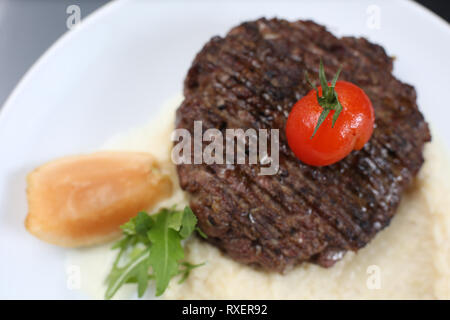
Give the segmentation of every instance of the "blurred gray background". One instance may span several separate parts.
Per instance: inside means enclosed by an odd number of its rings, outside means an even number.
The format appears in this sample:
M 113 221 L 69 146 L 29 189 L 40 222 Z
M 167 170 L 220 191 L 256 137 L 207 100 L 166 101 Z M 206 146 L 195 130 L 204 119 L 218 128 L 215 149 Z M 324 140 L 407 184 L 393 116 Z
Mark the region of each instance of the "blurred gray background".
M 0 109 L 6 99 L 24 74 L 30 67 L 44 52 L 49 47 L 67 30 L 66 21 L 68 16 L 66 10 L 69 5 L 78 5 L 81 10 L 81 20 L 110 0 L 0 0 Z M 449 11 L 450 1 L 446 0 L 416 0 L 448 21 L 450 17 Z
M 68 16 L 66 10 L 69 5 L 78 5 L 81 10 L 81 20 L 98 8 L 110 1 L 107 0 L 0 0 L 0 109 L 6 99 L 24 74 L 31 66 L 63 33 L 67 31 L 66 21 Z

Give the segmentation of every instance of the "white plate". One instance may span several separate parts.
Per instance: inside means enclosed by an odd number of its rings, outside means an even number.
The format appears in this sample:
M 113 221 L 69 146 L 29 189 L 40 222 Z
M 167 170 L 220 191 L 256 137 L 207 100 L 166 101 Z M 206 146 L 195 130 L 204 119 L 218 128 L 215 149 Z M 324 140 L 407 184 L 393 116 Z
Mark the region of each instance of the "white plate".
M 30 70 L 7 101 L 0 116 L 0 298 L 84 298 L 82 293 L 67 289 L 64 263 L 64 250 L 44 243 L 30 236 L 22 226 L 26 213 L 25 181 L 26 173 L 41 163 L 59 156 L 94 151 L 108 138 L 115 134 L 145 123 L 156 113 L 163 102 L 181 92 L 183 78 L 195 54 L 210 37 L 217 34 L 223 35 L 233 26 L 244 20 L 277 16 L 293 20 L 309 18 L 328 26 L 331 31 L 339 35 L 361 35 L 383 45 L 391 55 L 396 55 L 395 73 L 399 78 L 414 85 L 418 92 L 418 102 L 427 119 L 441 136 L 450 142 L 450 105 L 446 102 L 450 86 L 448 75 L 450 71 L 450 29 L 447 23 L 412 2 L 406 1 L 317 1 L 259 2 L 251 1 L 240 3 L 205 1 L 184 3 L 131 0 L 113 2 L 86 19 L 81 25 L 61 38 Z M 376 29 L 377 16 L 380 23 Z

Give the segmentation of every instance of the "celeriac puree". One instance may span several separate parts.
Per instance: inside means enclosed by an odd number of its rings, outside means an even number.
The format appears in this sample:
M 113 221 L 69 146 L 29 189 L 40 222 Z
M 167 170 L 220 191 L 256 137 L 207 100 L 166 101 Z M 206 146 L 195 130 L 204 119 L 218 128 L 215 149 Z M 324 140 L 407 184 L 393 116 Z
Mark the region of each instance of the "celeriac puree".
M 447 167 L 449 163 L 442 145 L 433 134 L 433 141 L 425 146 L 425 162 L 413 186 L 404 196 L 391 225 L 379 233 L 367 246 L 356 253 L 349 252 L 329 270 L 306 262 L 283 275 L 260 271 L 233 261 L 214 247 L 193 237 L 185 243 L 186 259 L 193 263 L 205 263 L 205 265 L 194 270 L 185 283 L 179 284 L 174 279 L 162 298 L 171 299 L 450 299 L 450 173 Z M 175 191 L 172 197 L 158 204 L 159 207 L 177 204 L 181 207 L 188 203 L 186 194 L 179 188 L 175 168 L 170 159 L 171 142 L 170 135 L 173 129 L 175 108 L 181 103 L 181 96 L 165 104 L 163 114 L 145 126 L 112 138 L 102 149 L 109 150 L 145 151 L 154 155 L 173 179 Z M 69 250 L 66 261 L 67 267 L 77 266 L 80 271 L 80 290 L 93 298 L 103 298 L 105 290 L 104 279 L 109 271 L 116 252 L 110 250 L 111 244 L 90 248 Z M 117 293 L 116 298 L 136 298 L 136 286 L 126 285 Z M 151 285 L 145 298 L 154 298 Z

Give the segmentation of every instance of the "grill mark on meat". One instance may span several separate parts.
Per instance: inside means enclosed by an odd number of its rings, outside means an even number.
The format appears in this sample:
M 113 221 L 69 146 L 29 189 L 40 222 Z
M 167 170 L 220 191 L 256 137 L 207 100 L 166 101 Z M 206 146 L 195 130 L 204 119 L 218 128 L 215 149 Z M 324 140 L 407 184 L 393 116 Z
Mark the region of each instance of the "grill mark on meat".
M 340 214 L 344 221 L 340 220 L 332 219 L 333 218 L 319 207 L 316 202 L 309 199 L 303 193 L 296 192 L 296 194 L 300 196 L 306 200 L 306 202 L 316 210 L 312 211 L 324 220 L 329 225 L 343 236 L 343 240 L 347 236 L 353 232 L 347 230 L 352 230 L 352 226 L 356 231 L 359 227 L 358 224 L 352 223 L 353 222 L 348 220 L 343 210 Z M 339 227 L 336 222 L 341 223 L 345 221 L 351 225 L 351 227 L 346 227 L 345 230 L 342 230 L 343 227 Z M 234 127 L 234 119 L 229 119 L 229 127 Z M 292 184 L 287 185 L 295 192 L 295 188 L 292 187 Z M 211 123 L 206 122 L 207 127 L 212 127 Z M 239 170 L 243 167 L 239 166 L 234 170 Z M 312 184 L 309 184 L 308 189 L 312 189 Z M 219 112 L 216 111 L 212 111 L 211 114 L 215 114 Z M 304 189 L 306 187 L 300 186 L 296 188 Z M 204 120 L 208 120 L 208 115 L 203 118 Z M 355 235 L 351 234 L 351 239 L 355 238 Z M 302 177 L 297 177 L 300 182 Z M 327 197 L 327 200 L 330 201 L 330 197 Z M 292 155 L 290 159 L 295 159 Z M 237 122 L 236 128 L 238 123 Z
M 244 203 L 249 204 L 245 197 L 241 198 L 237 198 L 234 194 L 240 195 L 244 195 L 248 198 L 250 196 L 261 201 L 265 204 L 265 208 L 269 208 L 276 204 L 272 201 L 267 201 L 267 199 L 259 196 L 256 192 L 251 193 L 249 187 L 251 187 L 248 182 L 249 180 L 242 182 L 247 184 L 246 189 L 247 193 L 243 193 L 236 188 L 233 193 L 227 193 L 233 200 L 237 207 L 239 207 L 241 212 L 249 212 L 249 206 L 244 206 L 238 205 Z M 205 167 L 206 170 L 214 174 L 214 180 L 218 183 L 226 183 L 226 181 L 220 176 L 223 175 L 219 173 L 222 169 L 215 165 L 210 165 Z M 234 176 L 236 172 L 232 170 L 227 171 Z M 234 185 L 238 184 L 237 183 L 237 179 L 234 179 Z M 231 178 L 231 175 L 227 176 Z M 273 211 L 274 214 L 277 211 Z M 264 227 L 267 228 L 267 225 Z M 266 190 L 259 190 L 262 191 Z
M 291 207 L 296 207 L 296 204 L 290 202 L 290 198 L 287 198 L 286 195 L 291 194 L 295 194 L 306 202 L 313 209 L 311 213 L 316 215 L 330 227 L 330 230 L 340 233 L 341 238 L 337 236 L 339 241 L 345 243 L 345 232 L 342 231 L 325 212 L 321 210 L 320 206 L 317 206 L 317 202 L 309 200 L 303 193 L 295 191 L 296 190 L 291 183 L 288 182 L 288 180 L 284 180 L 283 186 L 288 188 L 284 190 L 279 190 L 278 188 L 282 184 L 274 184 L 271 180 L 270 184 L 275 190 L 271 191 L 271 190 L 260 183 L 261 178 L 257 178 L 253 180 L 260 187 L 261 191 L 265 192 L 271 195 L 272 199 L 278 203 L 282 207 L 286 209 L 290 214 L 294 213 Z M 249 167 L 244 166 L 240 166 L 238 170 L 244 170 Z M 245 173 L 247 179 L 251 179 L 249 174 Z M 287 202 L 291 205 L 287 207 L 283 204 Z M 272 179 L 266 176 L 265 175 L 264 179 Z M 301 187 L 302 190 L 305 187 Z
M 329 224 L 330 227 L 338 232 L 340 232 L 342 236 L 346 234 L 341 230 L 334 224 L 330 221 L 330 217 L 326 215 L 326 213 L 321 211 L 319 207 L 317 207 L 315 202 L 308 199 L 304 194 L 296 192 L 291 183 L 286 186 L 289 186 L 291 191 L 302 197 L 311 207 L 316 208 L 313 212 L 314 214 L 318 214 L 320 218 L 324 221 Z M 281 207 L 291 212 L 291 210 L 284 205 L 285 198 L 281 199 L 277 198 L 277 196 L 284 195 L 286 194 L 280 190 L 276 193 L 272 192 L 259 183 L 259 179 L 254 179 L 254 183 L 255 181 L 259 187 L 259 191 L 263 192 L 269 195 L 273 201 L 272 203 L 264 201 L 265 205 L 270 207 L 274 202 Z M 255 171 L 255 169 L 245 166 L 236 166 L 229 174 L 233 174 L 237 171 L 236 175 L 241 176 L 246 178 L 246 181 L 251 181 L 251 174 L 244 169 L 249 169 Z M 208 116 L 203 119 L 206 120 L 204 124 L 209 127 L 212 127 L 212 123 L 208 122 Z M 216 166 L 210 165 L 208 170 L 214 170 L 217 174 Z M 340 240 L 345 243 L 346 242 L 343 236 Z M 271 179 L 279 176 L 274 176 L 269 178 Z M 358 227 L 357 225 L 353 225 L 353 227 Z M 255 194 L 258 199 L 257 193 L 257 191 Z M 298 187 L 302 189 L 305 187 Z M 279 185 L 273 185 L 276 187 Z M 240 193 L 242 195 L 246 195 L 241 193 Z
M 328 223 L 330 219 L 328 218 L 327 218 L 326 214 L 322 212 L 323 213 L 319 213 Z M 230 123 L 231 127 L 233 127 L 233 123 L 231 120 Z M 341 205 L 343 206 L 338 206 L 344 208 L 345 211 L 345 206 Z M 310 205 L 314 205 L 314 203 L 311 203 L 309 200 L 310 204 Z M 358 224 L 357 222 L 355 227 L 354 225 L 354 227 L 355 229 Z M 338 197 L 337 190 L 335 194 Z M 343 214 L 344 218 L 345 220 L 345 214 Z M 340 199 L 341 198 L 337 197 L 336 199 Z M 329 171 L 332 173 L 333 173 L 333 171 Z M 362 223 L 364 222 L 360 221 L 358 221 Z M 291 158 L 293 157 L 291 154 Z M 236 99 L 238 99 L 237 96 Z M 246 127 L 248 127 L 247 124 Z M 336 226 L 333 227 L 336 228 Z M 316 208 L 318 211 L 317 207 Z M 339 231 L 339 228 L 338 229 Z
M 328 267 L 342 257 L 342 252 L 360 249 L 380 230 L 388 225 L 398 205 L 403 191 L 411 182 L 423 162 L 422 152 L 423 144 L 430 139 L 428 128 L 415 103 L 416 96 L 414 88 L 397 80 L 391 74 L 393 61 L 385 54 L 384 49 L 361 38 L 336 38 L 323 27 L 311 21 L 288 22 L 276 19 L 259 19 L 233 28 L 225 38 L 215 37 L 209 41 L 195 59 L 185 81 L 185 100 L 178 111 L 176 125 L 193 131 L 193 120 L 204 120 L 204 129 L 216 127 L 223 132 L 227 128 L 280 129 L 280 175 L 258 177 L 259 165 L 238 165 L 224 175 L 220 175 L 223 165 L 178 165 L 181 187 L 192 194 L 191 205 L 206 233 L 212 235 L 207 239 L 239 261 L 272 270 L 282 271 L 304 261 L 309 261 Z M 329 79 L 342 64 L 341 80 L 351 81 L 362 87 L 373 101 L 376 117 L 376 125 L 372 139 L 362 150 L 353 153 L 337 164 L 322 168 L 314 168 L 300 163 L 287 146 L 284 127 L 288 112 L 295 102 L 310 90 L 304 78 L 304 71 L 315 81 L 320 57 L 324 60 L 326 74 Z
M 302 190 L 306 188 L 309 190 L 313 188 L 314 183 L 310 183 L 309 180 L 302 179 L 302 176 L 297 176 L 293 181 L 304 181 L 309 184 L 306 186 L 298 185 L 295 187 L 290 183 L 287 185 L 299 196 L 305 199 L 310 206 L 315 209 L 313 213 L 318 215 L 324 221 L 333 229 L 340 233 L 342 237 L 341 241 L 346 242 L 344 239 L 347 237 L 352 240 L 358 237 L 353 233 L 358 231 L 363 232 L 360 228 L 359 224 L 354 222 L 346 215 L 345 206 L 336 206 L 334 207 L 340 211 L 339 215 L 342 219 L 334 218 L 328 214 L 322 209 L 320 205 L 318 206 L 315 199 L 310 199 L 305 195 L 306 193 L 297 192 L 294 190 L 298 189 Z M 360 243 L 355 243 L 353 246 L 358 249 L 362 244 Z M 327 204 L 334 199 L 326 196 Z M 235 170 L 241 170 L 245 166 L 237 166 Z M 206 122 L 206 127 L 212 127 L 211 123 Z M 230 122 L 230 127 L 233 127 L 233 118 Z M 337 197 L 336 199 L 340 198 L 339 194 L 335 193 Z M 208 116 L 203 119 L 208 121 Z M 349 224 L 349 226 L 345 227 L 345 223 Z M 274 176 L 272 177 L 276 178 L 279 176 Z M 273 185 L 277 187 L 277 184 Z M 330 172 L 333 173 L 332 169 Z M 217 113 L 213 111 L 212 113 Z
M 239 58 L 236 60 L 240 62 L 242 57 L 239 55 L 235 55 Z M 249 83 L 246 81 L 240 81 L 241 84 L 246 85 L 246 83 Z M 256 93 L 257 95 L 257 92 L 253 92 Z M 251 88 L 248 89 L 251 90 Z
M 267 206 L 264 208 L 273 207 L 274 203 L 269 201 L 267 201 L 263 198 L 257 196 L 258 193 L 250 192 L 252 193 L 247 193 L 237 192 L 236 195 L 245 195 L 245 198 L 241 198 L 238 202 L 239 204 L 241 201 L 249 203 L 244 199 L 250 197 L 259 201 L 262 201 L 269 206 Z M 274 230 L 276 229 L 276 224 L 272 221 L 264 221 L 263 223 L 259 223 L 260 228 L 259 229 L 259 234 L 265 234 L 268 228 Z M 209 170 L 214 172 L 215 170 L 216 176 L 216 180 L 221 180 L 220 175 L 218 175 L 216 170 L 216 166 L 209 166 Z M 241 208 L 240 212 L 247 212 L 252 210 L 246 207 L 238 206 Z M 265 219 L 276 216 L 277 215 L 273 215 L 268 217 L 262 217 Z M 259 240 L 264 242 L 265 238 L 264 236 Z M 276 231 L 281 235 L 283 233 L 279 230 Z M 308 232 L 305 228 L 302 232 Z M 253 237 L 249 237 L 250 239 L 255 240 Z M 275 232 L 270 232 L 271 236 Z M 241 217 L 241 215 L 237 215 L 237 217 Z M 314 254 L 314 252 L 310 254 Z
M 327 231 L 331 233 L 330 234 L 330 238 L 333 233 L 329 231 L 334 231 L 339 233 L 339 235 L 334 234 L 334 242 L 337 242 L 343 245 L 347 246 L 345 238 L 349 236 L 352 232 L 353 228 L 358 228 L 358 224 L 354 224 L 349 227 L 346 227 L 344 230 L 336 224 L 336 221 L 341 222 L 343 221 L 339 220 L 332 220 L 321 208 L 317 206 L 316 202 L 309 199 L 303 194 L 295 191 L 296 187 L 295 189 L 291 184 L 287 184 L 298 196 L 300 196 L 306 200 L 310 207 L 315 208 L 312 210 L 312 214 L 316 215 L 323 221 L 328 224 L 331 230 Z M 214 126 L 208 121 L 208 117 L 203 117 L 204 123 L 208 127 Z M 277 202 L 280 206 L 284 207 L 283 202 L 273 198 L 271 199 Z M 234 170 L 241 170 L 247 167 L 241 166 L 236 166 Z M 261 191 L 274 195 L 269 191 L 271 190 L 261 189 Z M 213 171 L 214 166 L 209 166 L 209 171 Z M 263 202 L 267 205 L 265 207 L 269 206 L 272 204 L 265 201 Z M 345 212 L 341 214 L 346 221 L 348 221 L 345 216 Z M 246 194 L 238 193 L 247 197 L 251 194 L 244 195 Z M 351 235 L 350 236 L 351 239 L 355 238 L 355 235 Z M 240 175 L 244 176 L 244 172 L 239 172 Z M 283 233 L 283 230 L 278 230 L 280 234 Z M 303 189 L 303 186 L 298 186 L 297 188 Z M 308 188 L 311 189 L 312 187 L 312 183 Z M 249 176 L 247 174 L 247 179 L 250 180 Z M 246 210 L 241 208 L 241 211 Z M 255 182 L 258 182 L 257 178 Z
M 365 223 L 361 218 L 363 217 L 353 214 L 353 210 L 354 205 L 349 202 L 343 202 L 343 193 L 347 192 L 338 192 L 338 190 L 334 188 L 329 188 L 327 193 L 329 201 L 332 203 L 334 208 L 340 208 L 339 212 L 333 212 L 339 214 L 336 219 L 341 222 L 346 222 L 350 227 L 345 228 L 344 235 L 352 240 L 354 246 L 353 239 L 357 238 L 357 233 L 364 237 L 365 235 L 367 238 L 366 231 L 361 226 Z M 334 177 L 329 178 L 324 178 L 315 177 L 313 182 L 321 185 L 320 180 L 326 180 L 328 184 L 334 180 Z M 343 230 L 340 228 L 334 223 L 339 230 Z M 296 181 L 296 179 L 293 180 Z M 334 197 L 331 196 L 334 195 Z

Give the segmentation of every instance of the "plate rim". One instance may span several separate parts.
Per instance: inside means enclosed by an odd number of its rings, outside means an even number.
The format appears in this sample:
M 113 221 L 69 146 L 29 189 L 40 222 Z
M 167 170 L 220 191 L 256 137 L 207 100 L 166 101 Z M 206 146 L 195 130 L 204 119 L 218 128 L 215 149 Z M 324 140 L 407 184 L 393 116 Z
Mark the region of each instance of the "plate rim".
M 94 23 L 98 19 L 110 13 L 126 3 L 130 0 L 112 0 L 106 3 L 84 18 L 79 25 L 65 32 L 49 47 L 44 51 L 24 74 L 17 83 L 12 90 L 5 101 L 0 107 L 0 126 L 12 110 L 12 106 L 24 87 L 29 83 L 34 75 L 51 57 L 54 54 L 62 47 L 75 36 Z

